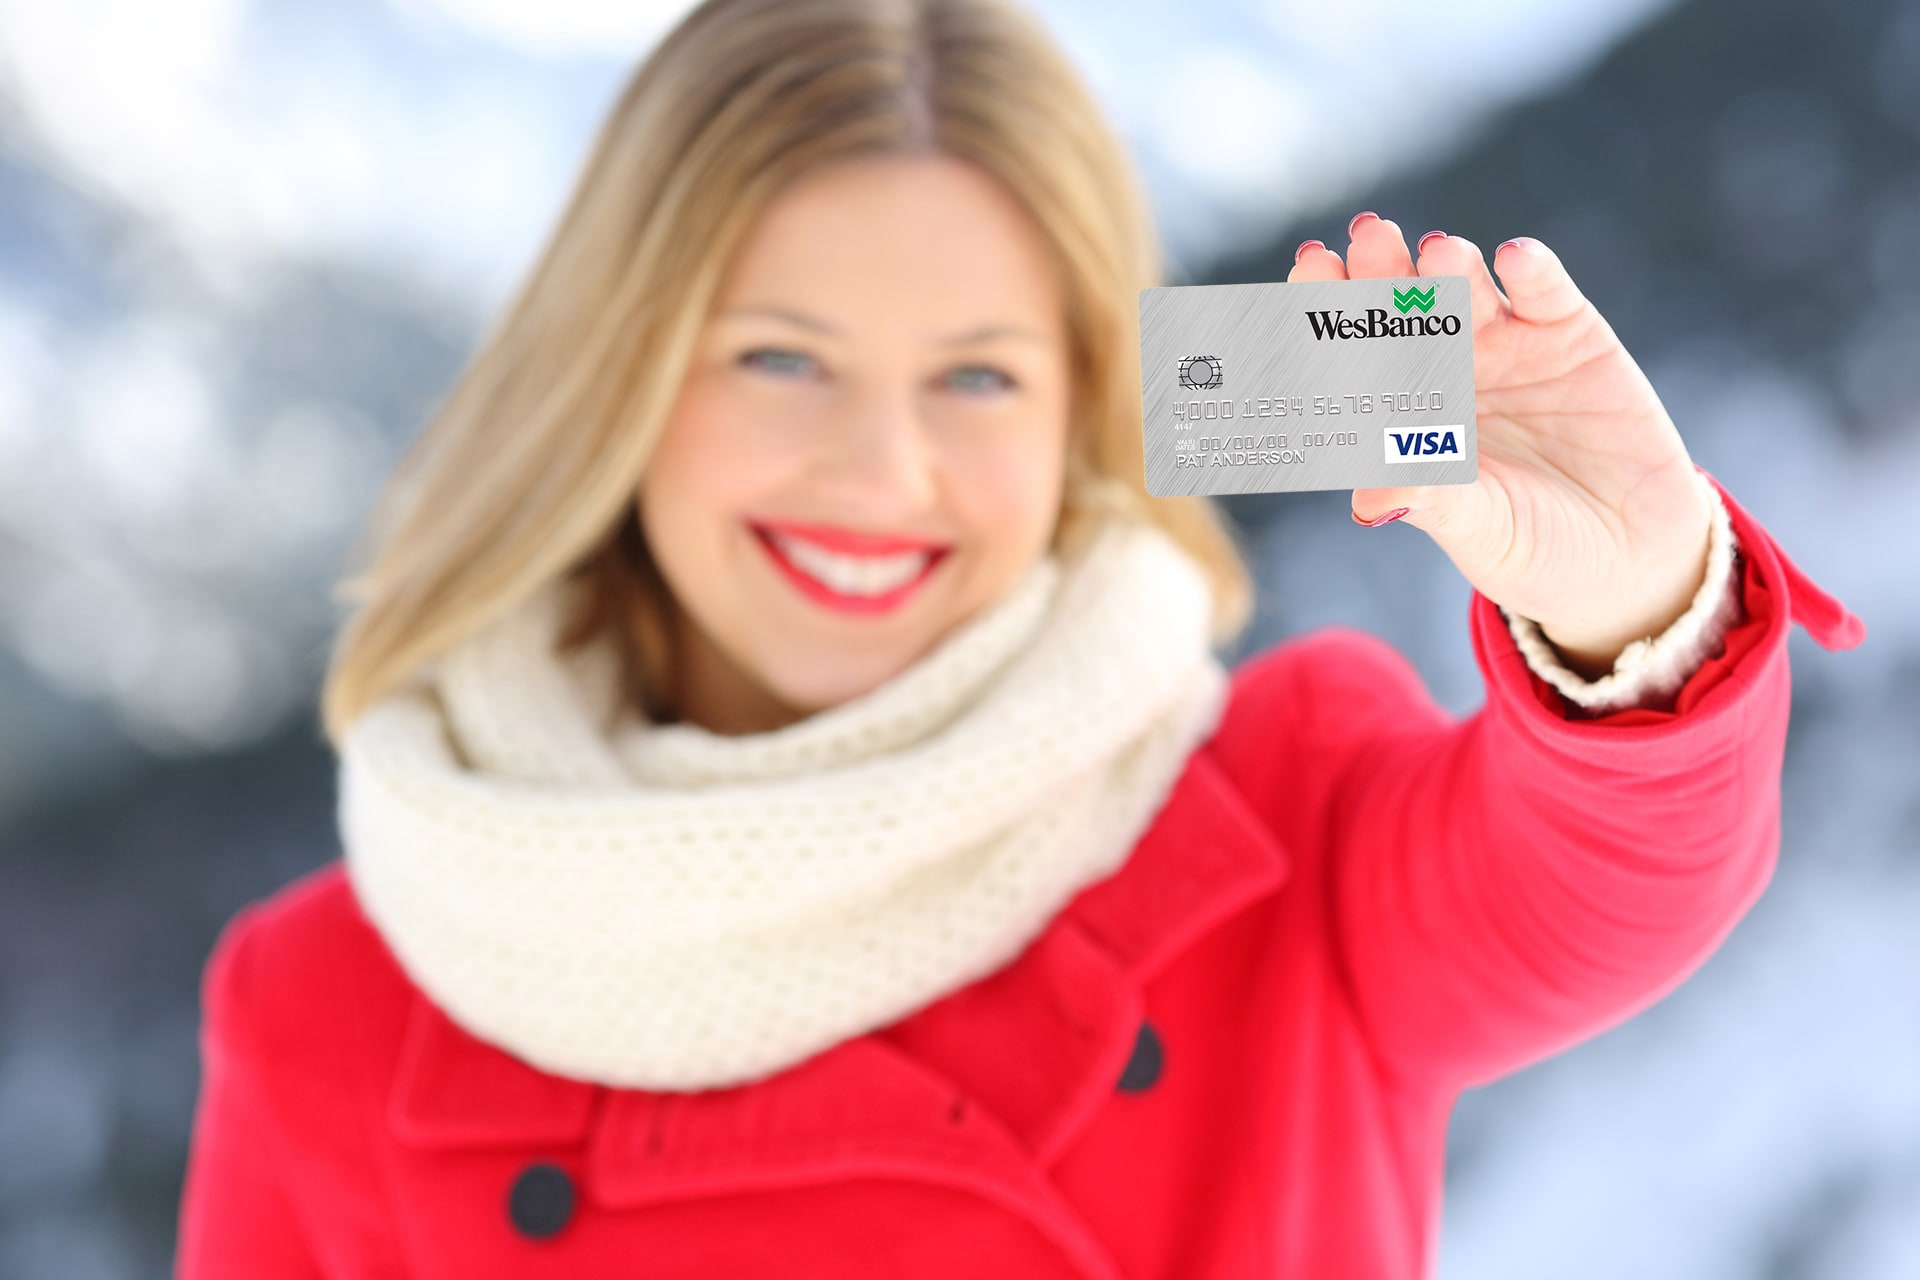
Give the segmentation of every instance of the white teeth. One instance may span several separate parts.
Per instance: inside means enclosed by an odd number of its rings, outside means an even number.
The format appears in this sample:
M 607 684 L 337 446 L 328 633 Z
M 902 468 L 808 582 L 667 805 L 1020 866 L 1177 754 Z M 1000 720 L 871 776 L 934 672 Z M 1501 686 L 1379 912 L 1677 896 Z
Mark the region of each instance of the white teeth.
M 843 555 L 828 551 L 809 542 L 769 531 L 774 543 L 792 563 L 836 592 L 850 595 L 873 596 L 885 593 L 916 577 L 925 567 L 932 553 L 924 551 L 910 551 L 884 557 Z

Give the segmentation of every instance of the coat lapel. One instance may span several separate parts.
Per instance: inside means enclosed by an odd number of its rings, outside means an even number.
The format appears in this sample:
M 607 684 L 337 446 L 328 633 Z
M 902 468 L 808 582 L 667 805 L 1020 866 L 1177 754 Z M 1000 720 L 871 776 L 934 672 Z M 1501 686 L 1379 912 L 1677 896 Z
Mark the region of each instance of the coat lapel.
M 395 1138 L 406 1145 L 429 1150 L 448 1150 L 565 1145 L 579 1141 L 588 1131 L 600 1087 L 546 1073 L 465 1031 L 415 988 L 412 995 L 406 1030 L 388 1099 L 388 1125 Z
M 1233 787 L 1209 753 L 1195 751 L 1154 820 L 1116 873 L 1083 889 L 1014 963 L 879 1032 L 946 1077 L 1006 1124 L 1032 1160 L 1050 1164 L 1111 1094 L 1132 1050 L 1144 1011 L 1140 994 L 1149 978 L 1208 928 L 1282 884 L 1289 866 L 1285 851 Z
M 550 1075 L 466 1033 L 418 993 L 389 1101 L 394 1136 L 413 1147 L 460 1148 L 587 1143 L 588 1196 L 619 1207 L 736 1188 L 877 1172 L 976 1185 L 986 1177 L 1010 1197 L 1040 1204 L 1049 1194 L 1038 1171 L 1062 1151 L 1112 1093 L 1139 1030 L 1144 982 L 1209 927 L 1283 883 L 1289 866 L 1285 852 L 1204 749 L 1195 752 L 1161 809 L 1118 871 L 1081 891 L 1014 961 L 884 1028 L 842 1042 L 794 1066 L 746 1086 L 688 1092 L 613 1089 Z

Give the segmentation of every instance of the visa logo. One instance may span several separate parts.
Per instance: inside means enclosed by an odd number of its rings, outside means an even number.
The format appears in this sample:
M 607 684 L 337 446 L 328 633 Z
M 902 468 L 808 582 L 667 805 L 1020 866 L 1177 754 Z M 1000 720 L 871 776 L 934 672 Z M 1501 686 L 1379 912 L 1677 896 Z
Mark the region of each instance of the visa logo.
M 1385 462 L 1392 463 L 1428 462 L 1451 460 L 1463 460 L 1459 439 L 1463 423 L 1432 428 L 1385 431 Z

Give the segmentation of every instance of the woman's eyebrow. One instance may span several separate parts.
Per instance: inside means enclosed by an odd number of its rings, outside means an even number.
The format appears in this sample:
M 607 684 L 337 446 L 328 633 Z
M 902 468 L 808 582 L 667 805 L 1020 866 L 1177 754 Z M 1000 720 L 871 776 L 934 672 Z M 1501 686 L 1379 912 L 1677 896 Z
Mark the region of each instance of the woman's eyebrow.
M 822 319 L 788 308 L 764 305 L 731 308 L 721 313 L 721 319 L 759 315 L 776 319 L 831 336 L 840 336 L 841 330 Z M 1013 324 L 998 323 L 980 326 L 936 341 L 941 345 L 959 345 L 985 341 L 998 337 L 1010 337 L 1047 345 L 1048 339 L 1031 329 Z

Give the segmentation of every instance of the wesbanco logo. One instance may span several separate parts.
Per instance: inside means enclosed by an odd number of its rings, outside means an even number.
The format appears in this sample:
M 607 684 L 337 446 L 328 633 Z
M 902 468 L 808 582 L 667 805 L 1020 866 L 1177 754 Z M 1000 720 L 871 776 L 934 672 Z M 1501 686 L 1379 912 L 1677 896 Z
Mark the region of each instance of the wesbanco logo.
M 1393 286 L 1393 301 L 1396 309 L 1404 314 L 1417 307 L 1420 313 L 1389 317 L 1385 308 L 1368 308 L 1362 318 L 1348 318 L 1343 310 L 1306 312 L 1310 325 L 1317 340 L 1360 338 L 1455 335 L 1461 331 L 1460 317 L 1450 314 L 1437 317 L 1428 314 L 1435 303 L 1435 286 L 1429 285 L 1424 291 L 1411 287 L 1405 290 Z

